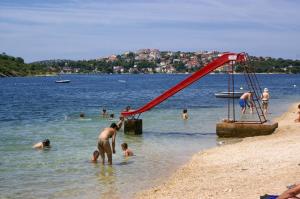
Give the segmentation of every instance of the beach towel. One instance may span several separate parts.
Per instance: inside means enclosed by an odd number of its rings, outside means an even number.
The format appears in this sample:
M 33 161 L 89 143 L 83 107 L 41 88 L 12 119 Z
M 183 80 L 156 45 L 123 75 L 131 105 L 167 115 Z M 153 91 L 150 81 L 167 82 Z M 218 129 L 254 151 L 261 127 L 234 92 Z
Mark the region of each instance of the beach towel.
M 263 196 L 260 196 L 260 199 L 277 199 L 278 196 L 276 195 L 269 195 L 267 194 Z

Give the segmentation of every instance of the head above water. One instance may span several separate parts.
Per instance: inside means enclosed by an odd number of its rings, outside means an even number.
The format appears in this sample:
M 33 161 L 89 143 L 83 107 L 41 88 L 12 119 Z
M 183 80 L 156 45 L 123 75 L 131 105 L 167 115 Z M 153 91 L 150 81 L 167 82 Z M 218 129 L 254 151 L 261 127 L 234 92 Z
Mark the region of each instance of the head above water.
M 93 152 L 93 156 L 95 160 L 98 159 L 99 155 L 100 154 L 98 150 L 96 150 Z
M 264 88 L 264 92 L 268 92 L 269 91 L 268 88 Z
M 187 109 L 183 109 L 183 113 L 187 113 Z
M 84 113 L 80 113 L 80 117 L 82 118 L 85 117 Z
M 102 113 L 106 113 L 106 109 L 101 110 L 104 112 Z
M 45 147 L 49 147 L 50 145 L 50 140 L 48 139 L 46 139 L 42 141 L 43 146 Z
M 128 149 L 128 147 L 127 143 L 123 143 L 121 144 L 122 150 L 124 150 Z

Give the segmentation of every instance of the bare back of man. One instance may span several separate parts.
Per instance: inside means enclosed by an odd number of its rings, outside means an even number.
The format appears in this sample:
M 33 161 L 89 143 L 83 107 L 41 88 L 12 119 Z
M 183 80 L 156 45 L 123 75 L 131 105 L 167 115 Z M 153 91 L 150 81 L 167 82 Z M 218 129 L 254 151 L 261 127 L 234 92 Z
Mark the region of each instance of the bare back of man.
M 252 96 L 251 92 L 247 92 L 243 94 L 240 98 L 240 99 L 239 103 L 242 109 L 242 114 L 245 114 L 246 108 L 246 106 L 249 104 L 246 102 L 250 102 L 250 109 L 251 107 L 250 111 L 252 114 L 253 110 L 253 107 Z

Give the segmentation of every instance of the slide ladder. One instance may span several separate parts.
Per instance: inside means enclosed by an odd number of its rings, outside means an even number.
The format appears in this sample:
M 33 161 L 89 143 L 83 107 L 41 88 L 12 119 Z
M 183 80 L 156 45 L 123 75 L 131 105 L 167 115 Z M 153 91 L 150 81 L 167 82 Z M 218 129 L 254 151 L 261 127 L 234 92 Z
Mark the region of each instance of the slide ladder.
M 260 97 L 262 94 L 262 90 L 260 86 L 260 84 L 256 75 L 255 72 L 254 68 L 252 68 L 248 61 L 244 66 L 244 72 L 245 80 L 246 80 L 249 91 L 253 94 L 252 97 L 253 103 L 257 114 L 260 121 L 260 123 L 265 123 L 267 120 L 265 115 L 263 111 L 261 102 Z
M 136 110 L 132 110 L 123 112 L 121 114 L 126 117 L 131 116 L 145 112 L 151 109 L 167 99 L 175 94 L 193 83 L 211 72 L 216 69 L 226 64 L 232 63 L 236 63 L 245 62 L 247 58 L 245 57 L 247 57 L 245 53 L 225 53 L 220 56 L 211 62 L 194 73 L 171 88 L 163 93 L 159 96 L 147 103 L 147 104 Z

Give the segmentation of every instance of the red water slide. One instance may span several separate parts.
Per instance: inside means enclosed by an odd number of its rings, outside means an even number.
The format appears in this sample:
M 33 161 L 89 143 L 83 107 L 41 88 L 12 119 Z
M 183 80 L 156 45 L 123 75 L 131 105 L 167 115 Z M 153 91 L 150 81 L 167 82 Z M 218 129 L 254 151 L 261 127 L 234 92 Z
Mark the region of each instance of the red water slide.
M 151 109 L 183 89 L 190 85 L 204 76 L 208 74 L 214 70 L 232 61 L 236 62 L 242 62 L 246 61 L 246 57 L 247 57 L 245 53 L 224 53 L 219 57 L 205 66 L 194 73 L 193 74 L 177 84 L 173 87 L 163 93 L 162 94 L 151 101 L 147 103 L 147 104 L 136 110 L 131 110 L 127 112 L 122 112 L 121 114 L 126 117 L 127 116 L 131 116 L 145 112 Z

